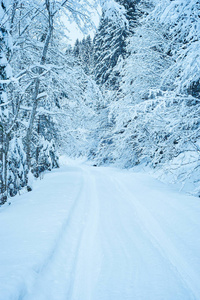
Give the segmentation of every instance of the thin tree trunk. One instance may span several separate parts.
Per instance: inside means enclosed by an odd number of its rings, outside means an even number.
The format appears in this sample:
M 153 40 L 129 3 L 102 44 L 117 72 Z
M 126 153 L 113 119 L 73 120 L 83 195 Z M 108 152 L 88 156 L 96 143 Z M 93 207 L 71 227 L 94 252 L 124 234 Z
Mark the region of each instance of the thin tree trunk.
M 7 199 L 8 189 L 8 177 L 7 179 L 8 173 L 8 155 L 10 140 L 10 135 L 5 135 L 4 142 L 4 160 L 5 164 L 4 169 L 4 175 L 5 189 L 6 197 Z
M 3 176 L 4 172 L 4 163 L 3 146 L 3 127 L 4 126 L 0 125 L 0 204 L 1 204 L 3 200 L 2 200 L 4 192 L 4 180 Z
M 37 97 L 39 93 L 39 88 L 40 82 L 38 78 L 37 78 L 35 82 L 35 86 L 33 98 L 33 105 L 30 118 L 29 125 L 28 130 L 27 128 L 26 141 L 26 156 L 28 171 L 30 170 L 31 164 L 31 144 L 32 134 L 35 117 L 36 115 L 38 102 Z
M 38 179 L 39 176 L 39 172 L 40 174 L 39 167 L 39 159 L 40 145 L 37 145 L 36 150 L 36 167 L 35 174 Z M 37 127 L 38 125 L 37 129 L 38 139 L 39 141 L 40 129 L 40 121 L 41 117 L 39 114 L 38 119 L 38 123 Z
M 7 174 L 8 166 L 7 161 L 8 157 L 9 143 L 10 135 L 6 135 L 4 128 L 1 124 L 0 127 L 0 204 L 4 204 L 6 202 L 7 198 L 7 193 L 8 189 L 7 182 Z
M 33 97 L 33 105 L 28 127 L 26 137 L 26 153 L 27 165 L 28 169 L 27 172 L 27 176 L 31 166 L 31 143 L 33 128 L 36 115 L 37 111 L 38 101 L 39 101 L 38 97 L 40 85 L 40 81 L 39 76 L 38 77 L 35 81 L 35 85 Z M 46 8 L 48 12 L 49 16 L 49 26 L 48 31 L 42 53 L 41 61 L 41 65 L 45 65 L 47 53 L 49 46 L 53 30 L 53 14 L 51 14 L 49 0 L 46 0 Z M 43 69 L 39 68 L 39 74 L 37 75 L 41 75 Z M 28 184 L 28 177 L 27 179 L 26 178 Z

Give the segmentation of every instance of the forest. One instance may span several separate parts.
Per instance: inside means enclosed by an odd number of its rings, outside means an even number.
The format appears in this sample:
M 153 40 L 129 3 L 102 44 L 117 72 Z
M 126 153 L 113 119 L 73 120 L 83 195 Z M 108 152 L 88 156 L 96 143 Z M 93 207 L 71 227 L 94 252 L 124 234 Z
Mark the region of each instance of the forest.
M 200 0 L 0 0 L 0 300 L 200 300 L 200 103 Z
M 83 0 L 0 0 L 0 178 L 0 205 L 6 203 L 9 198 L 27 191 L 31 191 L 33 178 L 40 178 L 44 172 L 59 167 L 59 158 L 62 154 L 72 158 L 84 157 L 96 166 L 113 166 L 120 168 L 137 170 L 141 168 L 150 172 L 162 181 L 178 184 L 180 188 L 196 196 L 200 196 L 200 50 L 200 0 Z M 84 35 L 72 45 L 68 39 L 68 27 L 72 23 L 76 23 Z M 90 33 L 94 30 L 92 15 L 95 10 L 99 11 L 101 6 L 100 21 L 93 38 Z

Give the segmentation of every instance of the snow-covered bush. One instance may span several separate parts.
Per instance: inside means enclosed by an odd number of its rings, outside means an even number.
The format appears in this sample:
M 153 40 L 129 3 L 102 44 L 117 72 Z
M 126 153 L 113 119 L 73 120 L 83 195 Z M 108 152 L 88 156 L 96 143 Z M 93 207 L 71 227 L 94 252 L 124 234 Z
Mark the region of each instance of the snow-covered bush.
M 23 143 L 21 138 L 17 138 L 15 137 L 10 141 L 10 145 L 8 155 L 8 184 L 8 195 L 11 196 L 15 196 L 19 190 L 20 191 L 23 187 L 25 187 L 27 183 L 26 178 L 27 167 L 26 164 L 26 155 L 24 149 Z

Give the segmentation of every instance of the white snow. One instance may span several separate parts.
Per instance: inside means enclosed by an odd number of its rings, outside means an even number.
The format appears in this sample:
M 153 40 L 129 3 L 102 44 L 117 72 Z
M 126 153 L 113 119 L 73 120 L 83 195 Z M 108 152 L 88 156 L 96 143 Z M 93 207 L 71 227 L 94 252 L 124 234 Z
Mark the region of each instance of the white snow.
M 105 167 L 98 168 L 87 166 L 82 163 L 73 164 L 68 160 L 62 161 L 69 164 L 58 170 L 46 174 L 43 180 L 35 181 L 33 191 L 11 199 L 11 205 L 0 207 L 0 300 L 101 300 L 181 300 L 200 299 L 200 202 L 198 198 L 176 192 L 172 187 L 165 185 L 145 174 Z
M 102 10 L 103 10 L 105 15 L 104 18 L 112 19 L 112 22 L 115 22 L 119 27 L 119 24 L 127 25 L 128 27 L 128 23 L 125 16 L 125 10 L 124 6 L 119 4 L 116 2 L 112 0 L 107 0 L 109 1 L 103 1 L 103 3 Z

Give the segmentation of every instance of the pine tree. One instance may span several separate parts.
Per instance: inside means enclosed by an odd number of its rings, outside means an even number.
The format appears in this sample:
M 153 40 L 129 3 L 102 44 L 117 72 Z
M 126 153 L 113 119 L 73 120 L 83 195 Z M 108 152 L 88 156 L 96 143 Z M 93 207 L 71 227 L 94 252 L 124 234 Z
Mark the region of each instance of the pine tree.
M 121 65 L 123 60 L 129 55 L 129 51 L 127 51 L 127 41 L 128 37 L 134 34 L 135 29 L 138 25 L 139 19 L 144 13 L 148 11 L 146 6 L 151 6 L 151 2 L 147 5 L 146 1 L 136 0 L 112 0 L 108 1 L 105 1 L 102 10 L 102 15 L 99 27 L 97 32 L 94 38 L 94 73 L 96 82 L 101 85 L 105 85 L 107 89 L 119 89 L 120 75 L 120 69 L 118 65 L 119 63 Z
M 102 85 L 106 84 L 106 87 L 112 89 L 118 87 L 118 73 L 113 74 L 113 70 L 121 56 L 123 59 L 125 56 L 125 43 L 126 29 L 128 25 L 127 21 L 126 16 L 125 8 L 114 1 L 109 1 L 104 3 L 102 10 L 102 15 L 99 27 L 97 32 L 94 38 L 94 73 L 95 79 L 98 84 Z
M 12 141 L 11 139 L 9 147 L 8 164 L 7 181 L 8 191 L 8 195 L 12 197 L 16 195 L 21 190 L 26 186 L 26 173 L 27 169 L 26 162 L 26 154 L 25 154 L 23 142 L 21 137 L 19 137 L 13 136 Z
M 73 51 L 73 53 L 79 64 L 80 64 L 87 75 L 91 74 L 93 66 L 93 46 L 91 38 L 89 34 L 86 38 L 84 38 L 80 41 L 77 39 L 74 46 Z

